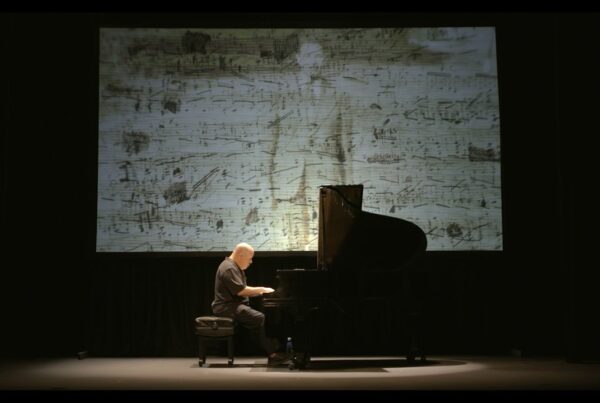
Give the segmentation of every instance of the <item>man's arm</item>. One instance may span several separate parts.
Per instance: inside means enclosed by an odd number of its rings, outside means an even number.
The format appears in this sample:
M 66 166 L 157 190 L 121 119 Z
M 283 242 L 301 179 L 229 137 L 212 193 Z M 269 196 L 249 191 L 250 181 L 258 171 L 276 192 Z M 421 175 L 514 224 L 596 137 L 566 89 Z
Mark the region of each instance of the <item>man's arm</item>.
M 237 295 L 241 297 L 252 297 L 264 294 L 265 293 L 271 293 L 275 290 L 269 287 L 255 287 L 247 286 L 242 290 L 237 294 Z

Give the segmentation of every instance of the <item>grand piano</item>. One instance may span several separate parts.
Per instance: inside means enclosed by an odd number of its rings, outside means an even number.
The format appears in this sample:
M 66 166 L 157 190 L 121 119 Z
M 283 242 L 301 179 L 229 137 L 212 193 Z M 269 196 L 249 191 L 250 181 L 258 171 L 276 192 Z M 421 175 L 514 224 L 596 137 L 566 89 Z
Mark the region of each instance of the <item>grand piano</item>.
M 425 233 L 414 223 L 401 219 L 362 211 L 363 185 L 320 186 L 319 193 L 319 222 L 317 268 L 294 268 L 277 270 L 275 292 L 264 296 L 262 304 L 269 318 L 274 316 L 269 310 L 282 311 L 293 318 L 294 355 L 290 369 L 309 367 L 313 344 L 316 337 L 329 337 L 315 325 L 317 316 L 321 314 L 333 315 L 345 322 L 356 320 L 356 314 L 373 295 L 391 297 L 401 309 L 392 309 L 387 315 L 384 307 L 380 307 L 387 320 L 399 323 L 405 330 L 405 342 L 400 342 L 398 354 L 406 354 L 407 360 L 412 362 L 418 356 L 425 359 L 419 339 L 420 296 L 414 274 L 418 273 L 427 245 Z

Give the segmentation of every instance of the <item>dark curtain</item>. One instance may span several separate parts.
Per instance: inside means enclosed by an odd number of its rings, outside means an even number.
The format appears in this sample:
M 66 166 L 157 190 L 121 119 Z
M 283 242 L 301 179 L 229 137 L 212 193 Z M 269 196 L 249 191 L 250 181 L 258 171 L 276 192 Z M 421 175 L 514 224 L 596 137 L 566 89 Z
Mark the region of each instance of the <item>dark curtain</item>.
M 88 282 L 89 298 L 86 318 L 85 343 L 91 354 L 104 356 L 108 355 L 123 356 L 190 356 L 196 353 L 196 339 L 194 333 L 194 319 L 199 316 L 212 314 L 210 305 L 214 297 L 214 278 L 217 267 L 227 254 L 220 257 L 168 257 L 111 255 L 97 258 Z M 276 286 L 275 272 L 277 268 L 287 266 L 289 259 L 267 257 L 255 258 L 255 262 L 247 271 L 248 285 Z M 256 353 L 256 347 L 245 338 L 243 329 L 236 350 L 240 354 Z M 315 268 L 316 257 L 296 258 L 294 262 L 308 268 Z M 259 309 L 258 302 L 253 300 L 253 305 Z
M 0 353 L 7 356 L 73 355 L 84 348 L 92 354 L 109 356 L 194 355 L 193 317 L 209 312 L 214 276 L 220 257 L 100 256 L 94 255 L 96 210 L 98 26 L 158 25 L 189 26 L 205 21 L 209 26 L 256 23 L 271 26 L 273 18 L 222 15 L 200 19 L 198 15 L 109 15 L 67 14 L 2 14 L 3 75 L 2 84 L 1 218 L 4 237 L 0 308 L 3 320 Z M 430 26 L 496 26 L 501 114 L 504 251 L 496 253 L 427 253 L 426 261 L 425 339 L 430 353 L 504 353 L 513 347 L 531 354 L 565 354 L 575 362 L 600 357 L 597 312 L 600 305 L 598 271 L 594 264 L 597 234 L 595 192 L 597 171 L 598 62 L 594 50 L 599 37 L 596 14 L 424 14 L 412 15 L 299 15 L 289 18 L 288 25 L 359 26 Z M 318 324 L 325 337 L 316 348 L 320 353 L 384 353 L 398 351 L 396 341 L 401 335 L 402 321 L 390 322 L 402 309 L 394 296 L 386 295 L 364 302 L 354 319 L 332 313 Z M 257 258 L 248 273 L 249 283 L 271 285 L 277 268 L 314 267 L 312 259 L 289 256 Z M 240 354 L 256 352 L 251 344 L 241 340 Z
M 210 304 L 214 296 L 214 274 L 223 257 L 165 257 L 112 255 L 97 258 L 91 271 L 87 286 L 89 290 L 82 344 L 94 356 L 194 356 L 197 350 L 193 327 L 194 317 L 211 314 Z M 434 253 L 427 257 L 422 271 L 410 280 L 413 287 L 417 287 L 419 309 L 422 313 L 422 343 L 429 353 L 456 352 L 487 353 L 505 351 L 508 347 L 506 336 L 512 320 L 503 314 L 506 308 L 502 287 L 502 261 L 497 255 L 480 253 L 465 259 L 452 254 Z M 386 354 L 404 356 L 407 351 L 407 292 L 404 286 L 405 277 L 399 274 L 371 273 L 367 271 L 356 277 L 356 295 L 327 304 L 314 318 L 314 352 L 320 354 Z M 316 256 L 296 256 L 262 257 L 258 255 L 247 272 L 248 284 L 277 287 L 276 272 L 278 268 L 316 268 Z M 281 312 L 267 311 L 267 332 L 282 342 L 294 331 L 291 319 Z M 242 329 L 236 340 L 236 355 L 262 354 Z M 255 309 L 263 310 L 260 297 L 250 300 Z M 347 309 L 347 315 L 338 309 L 338 304 Z

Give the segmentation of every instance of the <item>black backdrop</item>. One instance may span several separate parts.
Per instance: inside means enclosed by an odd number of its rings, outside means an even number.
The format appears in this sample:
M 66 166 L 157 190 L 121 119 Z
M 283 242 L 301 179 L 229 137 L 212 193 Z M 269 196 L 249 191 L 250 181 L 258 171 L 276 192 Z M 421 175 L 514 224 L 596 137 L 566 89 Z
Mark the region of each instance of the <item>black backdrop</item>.
M 595 45 L 598 38 L 598 15 L 562 14 L 321 14 L 247 15 L 91 14 L 2 14 L 2 161 L 1 166 L 2 242 L 0 355 L 5 356 L 71 356 L 84 349 L 97 356 L 193 356 L 196 349 L 191 323 L 196 315 L 208 313 L 213 291 L 214 271 L 222 257 L 194 255 L 95 255 L 98 26 L 432 26 L 496 26 L 500 85 L 505 252 L 428 252 L 426 258 L 427 295 L 424 328 L 427 353 L 504 354 L 515 348 L 532 355 L 559 355 L 571 360 L 599 359 L 597 312 L 600 305 L 597 270 L 587 260 L 594 257 L 596 205 L 590 194 L 596 184 L 595 169 L 599 87 Z M 398 348 L 383 317 L 396 314 L 392 300 L 380 310 L 365 305 L 364 316 L 371 318 L 373 330 L 363 334 L 361 344 L 346 337 L 349 323 L 333 323 L 331 337 L 319 346 L 321 354 L 358 354 L 393 353 Z M 271 285 L 276 268 L 315 267 L 316 255 L 258 255 L 248 273 L 249 283 Z M 239 354 L 257 353 L 243 338 L 237 341 Z

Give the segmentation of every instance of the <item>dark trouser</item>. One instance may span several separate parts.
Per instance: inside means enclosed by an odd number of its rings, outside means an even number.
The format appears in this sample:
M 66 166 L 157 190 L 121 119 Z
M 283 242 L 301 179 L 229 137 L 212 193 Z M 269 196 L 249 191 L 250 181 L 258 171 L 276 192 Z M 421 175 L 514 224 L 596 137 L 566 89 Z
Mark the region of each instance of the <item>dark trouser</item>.
M 260 347 L 266 351 L 267 355 L 274 353 L 275 349 L 272 343 L 267 339 L 264 325 L 265 321 L 265 317 L 263 313 L 253 309 L 247 305 L 243 304 L 231 307 L 218 307 L 213 310 L 215 315 L 231 317 L 238 323 L 248 329 L 251 333 L 254 340 Z

